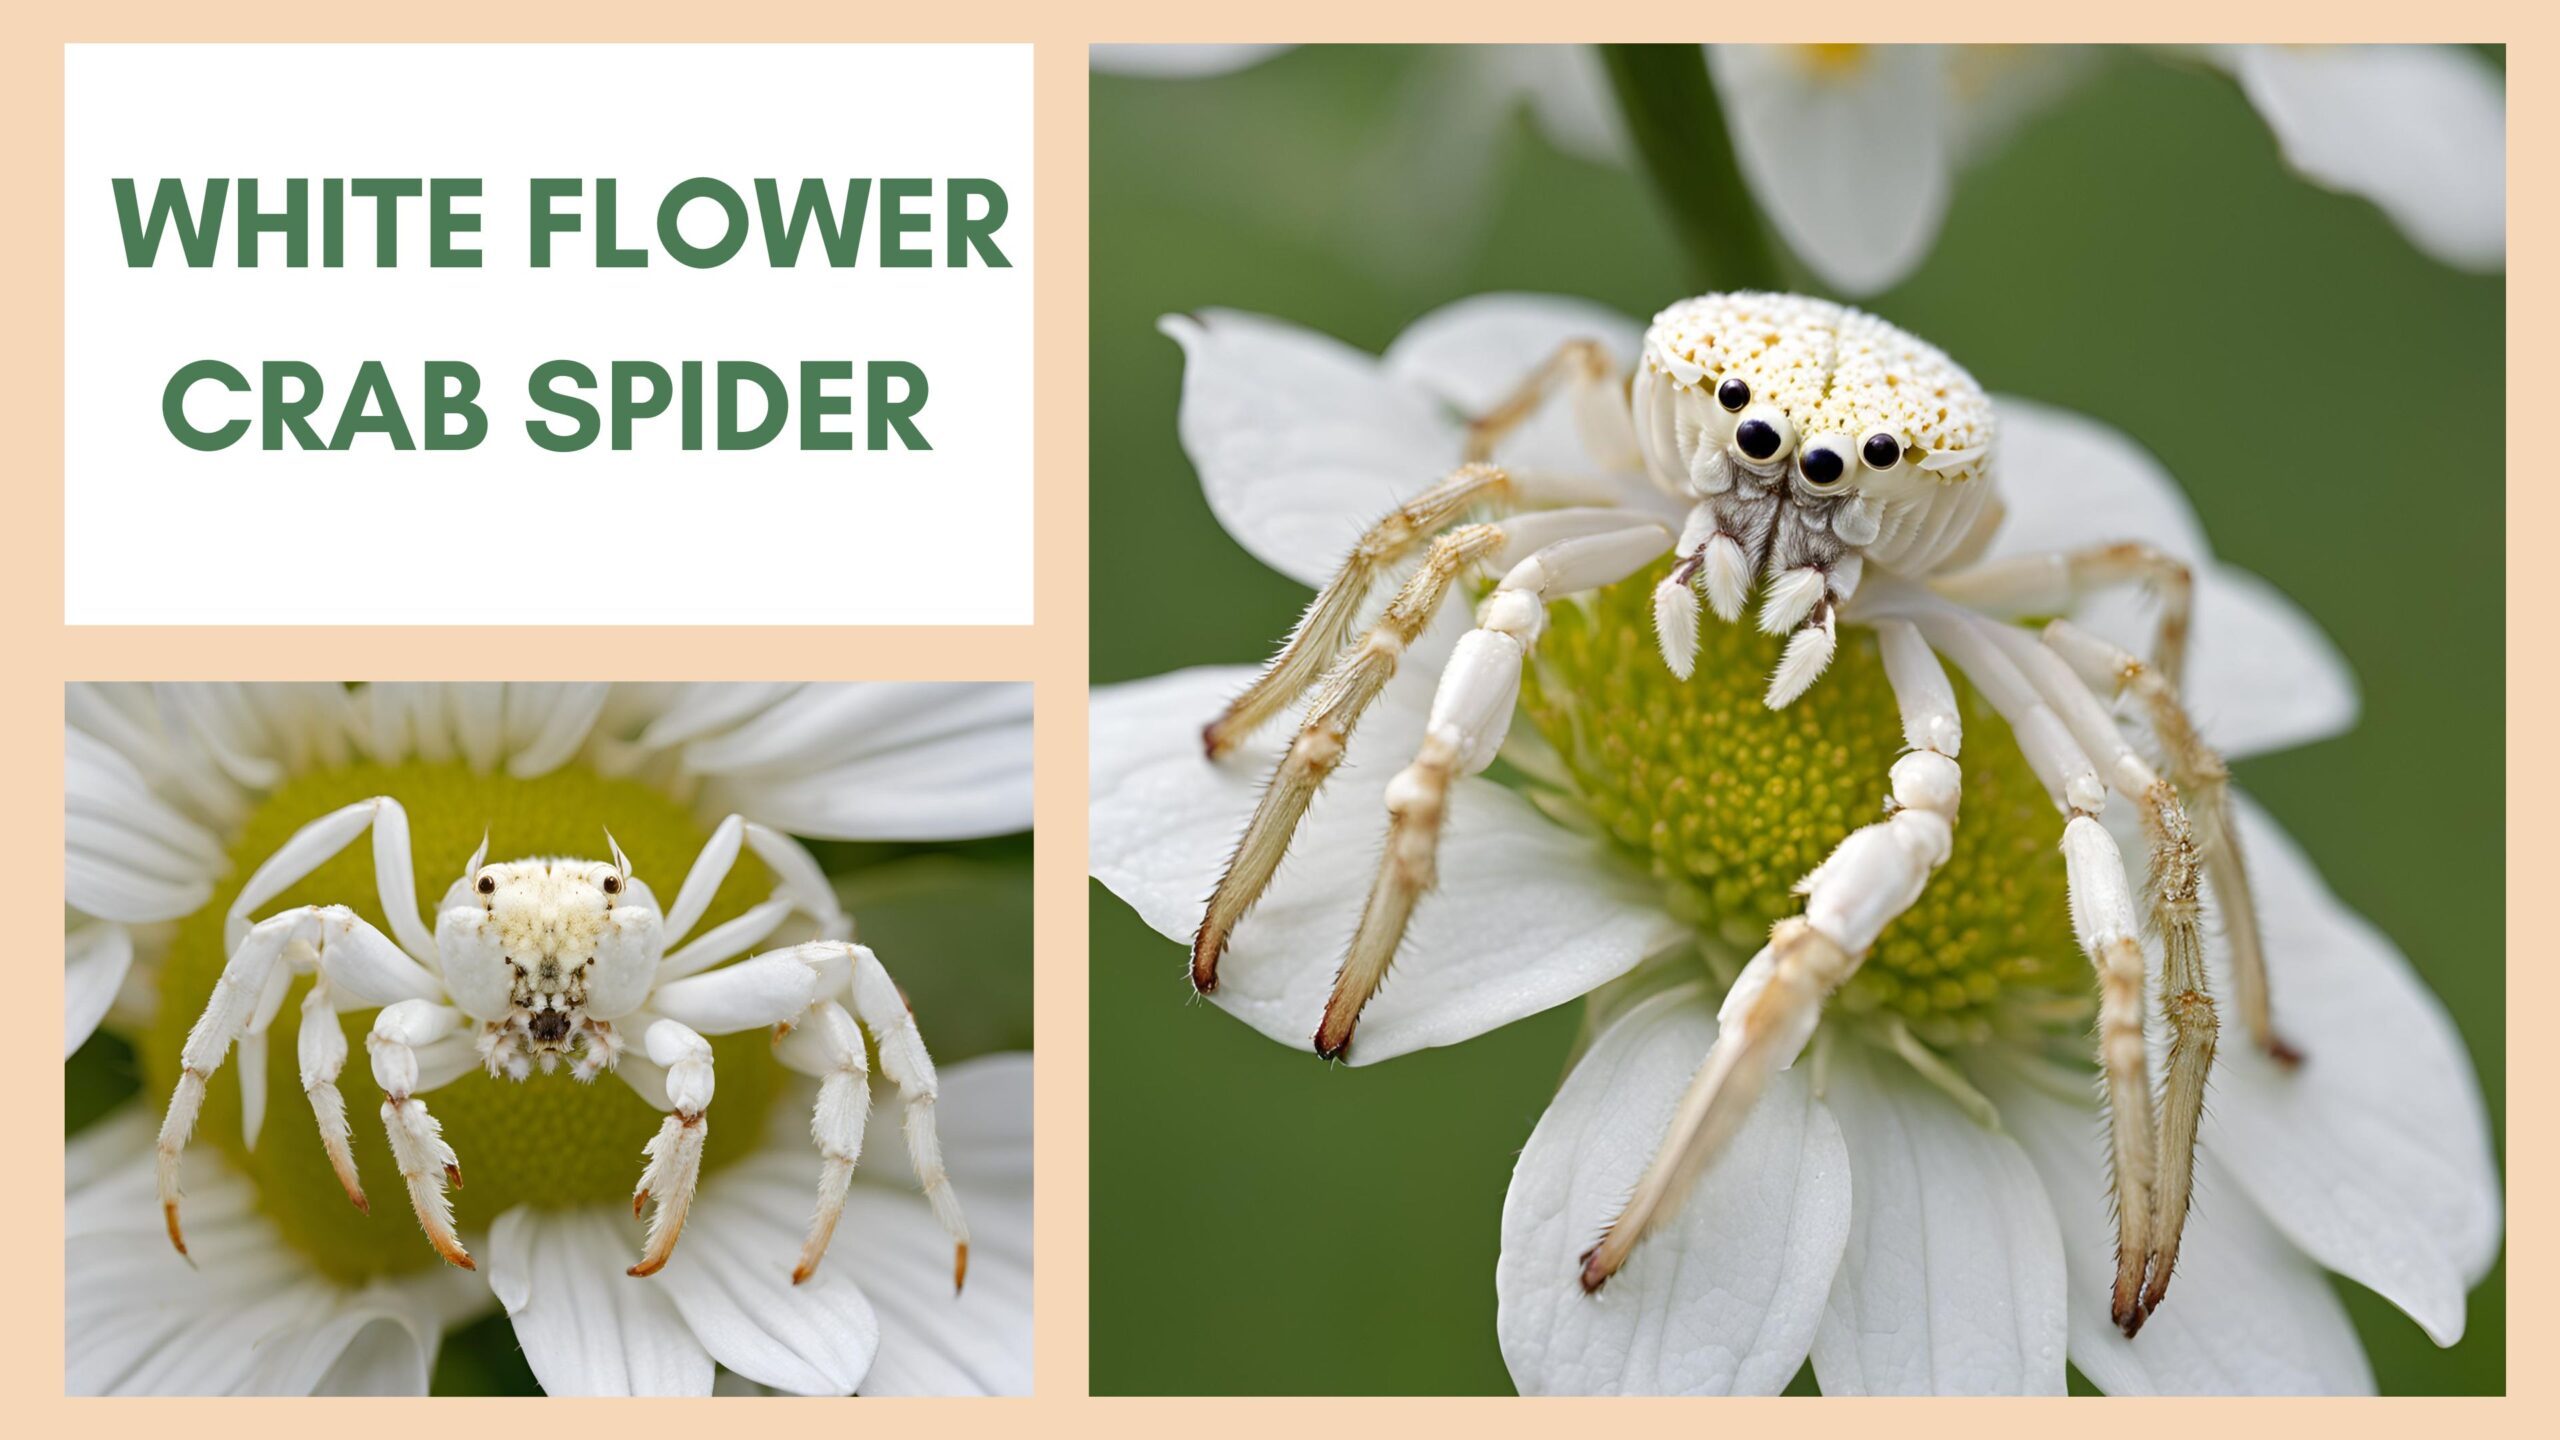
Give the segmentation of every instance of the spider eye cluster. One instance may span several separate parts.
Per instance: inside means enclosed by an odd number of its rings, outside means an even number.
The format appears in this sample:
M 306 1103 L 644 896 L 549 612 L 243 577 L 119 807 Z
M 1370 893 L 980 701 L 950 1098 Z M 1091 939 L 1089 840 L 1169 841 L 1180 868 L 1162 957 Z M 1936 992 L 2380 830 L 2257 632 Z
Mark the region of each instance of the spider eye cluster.
M 492 895 L 497 887 L 497 883 L 493 875 L 484 873 L 478 879 L 475 887 L 478 893 L 484 896 Z
M 1821 434 L 1808 440 L 1798 457 L 1798 471 L 1806 484 L 1816 490 L 1830 490 L 1846 483 L 1860 463 L 1870 472 L 1890 471 L 1900 465 L 1904 453 L 1899 437 L 1888 431 L 1875 431 L 1854 445 L 1848 436 L 1836 433 Z
M 601 888 L 606 895 L 618 895 L 622 889 L 622 884 L 618 875 L 607 874 L 601 881 Z

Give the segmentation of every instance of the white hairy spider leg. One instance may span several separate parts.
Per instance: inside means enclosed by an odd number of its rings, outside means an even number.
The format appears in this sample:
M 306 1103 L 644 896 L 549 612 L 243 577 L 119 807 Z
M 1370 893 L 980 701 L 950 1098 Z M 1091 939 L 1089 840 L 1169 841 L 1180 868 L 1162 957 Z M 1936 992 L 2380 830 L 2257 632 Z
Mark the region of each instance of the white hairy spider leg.
M 200 1113 L 209 1081 L 269 990 L 277 970 L 305 964 L 330 977 L 333 991 L 373 1005 L 440 995 L 435 978 L 368 923 L 343 906 L 292 909 L 251 926 L 234 950 L 181 1050 L 182 1074 L 172 1093 L 157 1143 L 158 1186 L 171 1243 L 183 1255 L 187 1252 L 179 1217 L 181 1156 Z
M 1284 709 L 1334 663 L 1371 591 L 1395 566 L 1470 509 L 1506 504 L 1516 496 L 1512 478 L 1502 467 L 1470 463 L 1457 468 L 1439 482 L 1382 516 L 1359 537 L 1335 575 L 1316 596 L 1273 658 L 1252 683 L 1203 729 L 1203 743 L 1209 759 L 1218 759 Z
M 1585 508 L 1531 512 L 1496 523 L 1461 526 L 1440 536 L 1361 642 L 1345 650 L 1323 679 L 1294 740 L 1279 761 L 1235 847 L 1195 931 L 1191 953 L 1191 975 L 1196 992 L 1215 990 L 1218 964 L 1237 925 L 1265 893 L 1316 793 L 1341 761 L 1356 724 L 1393 677 L 1404 655 L 1436 616 L 1455 582 L 1478 567 L 1576 535 L 1623 529 L 1629 520 L 1623 511 Z
M 966 1283 L 970 1231 L 944 1165 L 934 1119 L 939 1092 L 936 1072 L 907 1003 L 880 961 L 867 947 L 855 945 L 851 986 L 852 1010 L 878 1047 L 882 1070 L 898 1089 L 904 1109 L 902 1127 L 922 1194 L 954 1244 L 954 1293 Z
M 2194 583 L 2192 570 L 2184 561 L 2144 542 L 2121 542 L 2067 551 L 2053 551 L 2005 557 L 1934 576 L 1929 583 L 1940 594 L 1976 610 L 2009 619 L 2063 614 L 2088 595 L 2128 584 L 2146 584 L 2162 605 L 2151 664 L 2174 690 L 2182 686 L 2186 651 L 2191 633 Z
M 2111 1142 L 2110 1157 L 2118 1230 L 2118 1264 L 2110 1302 L 2111 1320 L 2130 1338 L 2147 1317 L 2141 1299 L 2152 1248 L 2158 1166 L 2153 1100 L 2144 1035 L 2144 961 L 2131 889 L 2121 852 L 2101 821 L 2108 789 L 2063 722 L 1987 631 L 1995 623 L 1953 606 L 1934 604 L 1915 617 L 1934 648 L 1962 669 L 2016 736 L 2022 753 L 2066 817 L 2062 842 L 2069 907 L 2076 939 L 2092 964 L 2099 988 L 2098 1049 Z
M 440 1041 L 463 1038 L 468 1019 L 460 1009 L 415 998 L 384 1007 L 366 1040 L 374 1075 L 384 1095 L 381 1111 L 388 1140 L 415 1214 L 432 1247 L 450 1264 L 469 1271 L 477 1267 L 454 1232 L 447 1182 L 457 1189 L 463 1184 L 456 1154 L 440 1133 L 442 1127 L 419 1096 L 452 1075 L 429 1076 L 419 1053 Z
M 1663 553 L 1673 539 L 1668 529 L 1654 520 L 1633 519 L 1624 528 L 1563 538 L 1534 551 L 1513 567 L 1479 609 L 1477 626 L 1460 639 L 1438 683 L 1421 746 L 1413 763 L 1390 782 L 1385 795 L 1390 821 L 1384 855 L 1313 1041 L 1318 1054 L 1336 1059 L 1347 1049 L 1360 1014 L 1382 981 L 1420 896 L 1435 883 L 1437 848 L 1450 781 L 1480 772 L 1492 762 L 1506 733 L 1519 690 L 1524 659 L 1543 629 L 1547 601 L 1624 580 Z
M 1346 651 L 1325 674 L 1298 733 L 1274 769 L 1204 911 L 1191 946 L 1191 977 L 1195 990 L 1204 994 L 1216 988 L 1218 965 L 1236 925 L 1265 892 L 1318 789 L 1339 764 L 1358 721 L 1394 675 L 1401 656 L 1429 624 L 1457 578 L 1502 548 L 1503 532 L 1496 525 L 1478 524 L 1452 529 L 1433 541 L 1422 563 L 1399 590 L 1361 644 Z
M 732 813 L 718 825 L 690 868 L 667 917 L 664 944 L 669 948 L 655 973 L 660 983 L 697 973 L 754 949 L 796 910 L 815 923 L 822 938 L 839 939 L 850 933 L 850 923 L 813 857 L 793 838 Z M 682 944 L 734 866 L 742 843 L 771 869 L 777 882 L 773 896 L 740 916 Z
M 658 1203 L 650 1218 L 641 1258 L 625 1272 L 635 1278 L 657 1274 L 670 1259 L 696 1191 L 707 1128 L 705 1112 L 714 1095 L 713 1052 L 704 1037 L 679 1021 L 661 1018 L 648 1026 L 643 1041 L 650 1060 L 664 1071 L 669 1112 L 644 1150 L 649 1160 L 633 1194 L 632 1211 L 636 1218 L 653 1196 Z
M 1979 618 L 1973 623 L 1998 644 L 2063 718 L 2083 748 L 2097 759 L 2113 790 L 2138 806 L 2151 856 L 2145 895 L 2163 953 L 2160 1007 L 2171 1033 L 2160 1102 L 2156 1177 L 2144 1311 L 2156 1309 L 2173 1274 L 2191 1199 L 2194 1157 L 2205 1085 L 2218 1035 L 2218 1020 L 2205 975 L 2198 838 L 2178 789 L 2132 750 L 2095 694 L 2057 651 L 2014 626 Z
M 352 803 L 304 825 L 252 873 L 226 914 L 225 945 L 236 950 L 248 930 L 252 914 L 334 857 L 370 827 L 373 832 L 377 893 L 388 923 L 402 950 L 433 974 L 440 966 L 433 934 L 421 917 L 415 894 L 411 838 L 405 810 L 393 797 L 378 796 Z
M 1853 974 L 1885 927 L 1914 904 L 1951 852 L 1961 793 L 1961 723 L 1952 686 L 1918 631 L 1907 620 L 1881 619 L 1874 625 L 1911 749 L 1891 767 L 1888 818 L 1853 831 L 1795 888 L 1807 897 L 1803 914 L 1783 920 L 1728 993 L 1719 1013 L 1719 1031 L 1627 1204 L 1582 1257 L 1580 1284 L 1594 1293 L 1626 1264 L 1639 1240 L 1680 1204 L 1692 1182 L 1744 1123 L 1773 1073 L 1793 1063 L 1813 1033 L 1828 997 Z
M 351 1202 L 361 1211 L 370 1214 L 370 1203 L 363 1191 L 350 1148 L 350 1129 L 344 1100 L 335 1083 L 350 1052 L 327 974 L 318 975 L 303 1001 L 297 1048 L 300 1076 L 333 1171 Z
M 818 1078 L 820 1083 L 810 1122 L 810 1137 L 822 1156 L 817 1196 L 804 1244 L 791 1278 L 796 1286 L 816 1273 L 838 1224 L 861 1153 L 870 1104 L 868 1067 L 864 1042 L 853 1018 L 836 999 L 820 999 L 796 1024 L 776 1035 L 775 1055 L 786 1067 Z
M 2206 875 L 2222 913 L 2223 928 L 2230 945 L 2236 1003 L 2253 1044 L 2277 1062 L 2291 1069 L 2305 1057 L 2273 1024 L 2268 972 L 2254 898 L 2237 832 L 2229 819 L 2228 764 L 2204 741 L 2167 678 L 2127 652 L 2069 622 L 2057 619 L 2046 626 L 2045 639 L 2089 685 L 2106 695 L 2131 692 L 2143 707 L 2174 783 L 2187 798 Z

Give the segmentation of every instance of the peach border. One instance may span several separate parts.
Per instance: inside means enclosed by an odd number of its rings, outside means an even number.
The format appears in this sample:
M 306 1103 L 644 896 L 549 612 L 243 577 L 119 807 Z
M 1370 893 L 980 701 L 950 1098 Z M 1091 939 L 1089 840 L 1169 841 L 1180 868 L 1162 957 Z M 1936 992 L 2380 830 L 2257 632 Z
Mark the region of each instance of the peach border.
M 1085 44 L 1098 40 L 1369 40 L 1810 39 L 1803 11 L 1657 4 L 1327 0 L 1221 14 L 1192 0 L 1089 0 L 1075 6 L 996 0 L 895 14 L 803 1 L 712 10 L 645 0 L 553 4 L 450 0 L 432 14 L 307 1 L 234 8 L 129 0 L 113 7 L 13 6 L 0 71 L 0 134 L 29 197 L 0 238 L 9 286 L 1 412 L 22 446 L 13 523 L 0 532 L 7 668 L 0 735 L 33 761 L 6 788 L 0 859 L 12 876 L 59 876 L 60 686 L 66 678 L 560 678 L 557 647 L 509 644 L 521 633 L 447 629 L 67 630 L 61 625 L 61 43 L 66 40 L 1036 41 L 1037 182 L 1043 210 L 1036 323 L 1039 446 L 1038 623 L 1026 629 L 641 629 L 576 678 L 1031 678 L 1039 688 L 1039 1397 L 1013 1402 L 890 1401 L 889 1424 L 930 1426 L 938 1437 L 1020 1433 L 1295 1435 L 1413 1429 L 1456 1422 L 1481 1435 L 1534 1435 L 1603 1418 L 1646 1428 L 1780 1422 L 1773 1401 L 1728 1401 L 1710 1418 L 1688 1402 L 1086 1400 L 1087 1217 L 1085 779 L 1087 357 Z M 2424 6 L 2333 0 L 2315 13 L 2262 0 L 2174 0 L 2079 17 L 2047 4 L 1831 1 L 1818 14 L 1826 28 L 1871 39 L 2506 39 L 2512 146 L 2510 317 L 2510 396 L 2549 394 L 2556 365 L 2534 340 L 2560 330 L 2545 265 L 2554 231 L 2554 110 L 2547 19 L 2483 0 L 2437 0 Z M 58 1151 L 38 1143 L 0 1205 L 17 1259 L 0 1328 L 7 1386 L 38 1433 L 253 1435 L 326 1431 L 443 1437 L 473 1408 L 526 1401 L 73 1401 L 62 1398 Z M 2281 1425 L 2276 1405 L 2318 1406 L 2324 1428 L 2399 1433 L 2429 1421 L 2414 1409 L 2464 1407 L 2464 1421 L 2548 1432 L 2555 1321 L 2528 1305 L 2510 1317 L 2510 1401 L 2128 1402 L 2074 1409 L 2074 1427 Z M 2530 1297 L 2549 1273 L 2533 1197 L 2552 1179 L 2551 1120 L 2529 1097 L 2560 1099 L 2550 1048 L 2514 1043 L 2509 1153 L 2511 1293 Z M 1949 1402 L 1876 1415 L 1873 1401 L 1789 1408 L 1782 1423 L 1819 1433 L 2054 1428 L 2053 1402 Z M 2538 736 L 2550 683 L 2517 666 L 2536 631 L 2513 616 L 2550 611 L 2556 576 L 2509 544 L 2511 733 Z M 2510 819 L 2509 925 L 2522 934 L 2523 877 L 2551 874 L 2560 855 L 2549 832 Z M 9 948 L 49 977 L 55 919 L 39 883 L 7 920 Z M 59 1075 L 46 1038 L 9 1058 L 11 1093 L 56 1096 Z M 2554 781 L 2511 756 L 2511 815 L 2552 814 Z M 2547 485 L 2510 488 L 2510 537 L 2539 535 L 2556 504 Z M 2536 1013 L 2555 991 L 2549 966 L 2510 964 L 2511 1017 Z M 758 1424 L 788 1431 L 850 1423 L 810 1400 L 755 1407 Z M 44 985 L 22 1022 L 41 1040 L 59 994 Z M 548 1422 L 630 1424 L 637 1415 L 591 1409 L 542 1417 Z M 1200 1240 L 1167 1223 L 1167 1264 Z M 700 1423 L 656 1408 L 642 1424 Z M 2511 407 L 2510 454 L 2528 439 Z

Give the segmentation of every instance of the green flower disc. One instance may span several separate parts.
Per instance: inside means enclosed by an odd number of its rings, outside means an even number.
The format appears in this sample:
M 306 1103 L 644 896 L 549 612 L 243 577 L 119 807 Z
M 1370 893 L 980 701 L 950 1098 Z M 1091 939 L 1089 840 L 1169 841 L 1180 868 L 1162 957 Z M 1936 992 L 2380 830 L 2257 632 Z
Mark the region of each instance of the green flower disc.
M 1525 687 L 1524 707 L 1562 757 L 1588 815 L 1661 883 L 1673 912 L 1694 925 L 1725 961 L 1756 951 L 1775 922 L 1802 909 L 1791 888 L 1855 828 L 1882 818 L 1891 765 L 1905 749 L 1897 706 L 1870 631 L 1845 627 L 1831 667 L 1793 706 L 1773 713 L 1761 701 L 1784 640 L 1704 614 L 1695 676 L 1683 683 L 1659 659 L 1650 597 L 1668 562 L 1581 605 L 1554 606 Z M 1875 1028 L 1896 1017 L 1924 1042 L 1945 1049 L 2086 1019 L 2094 990 L 2069 931 L 2058 815 L 2005 726 L 1959 677 L 1964 785 L 1952 854 L 1915 906 L 1886 928 L 1870 956 L 1831 1004 L 1832 1016 Z
M 229 870 L 206 907 L 178 922 L 159 979 L 158 1014 L 142 1042 L 147 1104 L 163 1107 L 178 1077 L 181 1046 L 224 966 L 223 916 L 248 876 L 301 826 L 345 804 L 379 794 L 399 799 L 410 815 L 417 892 L 423 906 L 436 905 L 486 834 L 490 861 L 549 856 L 607 858 L 607 828 L 663 903 L 670 902 L 708 833 L 685 808 L 647 786 L 571 769 L 526 782 L 453 764 L 352 765 L 296 777 L 267 798 L 230 840 Z M 338 1083 L 346 1101 L 353 1150 L 372 1213 L 351 1206 L 328 1165 L 300 1079 L 294 1051 L 305 979 L 296 982 L 268 1031 L 268 1100 L 257 1148 L 242 1142 L 237 1048 L 212 1080 L 192 1148 L 217 1146 L 249 1175 L 286 1239 L 331 1277 L 347 1282 L 441 1263 L 413 1218 L 388 1147 L 364 1041 L 374 1010 L 342 1015 L 351 1051 Z M 475 1069 L 424 1097 L 458 1155 L 466 1186 L 454 1193 L 457 1225 L 480 1232 L 512 1206 L 627 1205 L 661 1116 L 610 1073 L 582 1085 L 564 1067 L 517 1084 Z M 704 1160 L 706 1175 L 752 1151 L 782 1080 L 763 1032 L 713 1038 L 717 1084 Z M 370 839 L 360 839 L 263 910 L 268 915 L 298 904 L 344 904 L 381 927 Z M 752 854 L 742 854 L 694 933 L 734 917 L 769 894 L 772 880 Z M 636 1259 L 643 1229 L 635 1219 L 630 1234 Z

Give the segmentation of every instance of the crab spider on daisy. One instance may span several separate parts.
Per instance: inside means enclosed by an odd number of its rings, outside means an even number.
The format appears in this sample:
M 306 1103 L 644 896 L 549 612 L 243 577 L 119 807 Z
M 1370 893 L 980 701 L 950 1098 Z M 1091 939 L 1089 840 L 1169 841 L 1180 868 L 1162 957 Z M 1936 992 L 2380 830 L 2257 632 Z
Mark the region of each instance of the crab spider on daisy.
M 211 1077 L 241 1034 L 264 1031 L 293 977 L 312 973 L 298 1037 L 304 1086 L 331 1166 L 352 1204 L 366 1210 L 337 1078 L 348 1054 L 339 1011 L 381 1007 L 366 1041 L 387 1137 L 416 1219 L 438 1255 L 463 1270 L 477 1268 L 455 1233 L 446 1183 L 462 1184 L 459 1161 L 423 1097 L 475 1069 L 516 1082 L 565 1062 L 580 1082 L 612 1071 L 665 1115 L 632 1198 L 634 1214 L 656 1201 L 634 1277 L 654 1276 L 670 1260 L 696 1193 L 715 1082 L 710 1036 L 770 1027 L 777 1061 L 822 1082 L 810 1131 L 825 1160 L 815 1208 L 792 1277 L 796 1285 L 817 1271 L 843 1209 L 868 1112 L 866 1033 L 906 1105 L 905 1134 L 926 1195 L 954 1242 L 954 1289 L 965 1283 L 969 1232 L 942 1165 L 934 1123 L 935 1071 L 902 995 L 869 948 L 840 939 L 814 941 L 739 960 L 796 910 L 835 935 L 850 929 L 815 864 L 783 835 L 734 814 L 719 824 L 666 912 L 608 834 L 610 863 L 551 857 L 486 865 L 486 840 L 445 895 L 432 936 L 417 915 L 407 814 L 395 798 L 378 795 L 313 820 L 254 872 L 226 917 L 232 954 L 188 1040 L 158 1141 L 159 1188 L 170 1241 L 184 1255 L 179 1167 Z M 254 922 L 248 917 L 368 832 L 372 831 L 377 887 L 398 944 L 343 905 L 297 907 Z M 745 845 L 781 878 L 772 899 L 684 944 Z
M 1648 332 L 1576 300 L 1492 295 L 1425 316 L 1377 360 L 1262 317 L 1215 311 L 1165 322 L 1187 353 L 1180 430 L 1220 521 L 1256 555 L 1319 591 L 1269 665 L 1191 670 L 1096 693 L 1095 875 L 1190 952 L 1205 997 L 1272 1037 L 1362 1066 L 1590 997 L 1585 1052 L 1520 1158 L 1503 1224 L 1501 1345 L 1523 1391 L 1776 1390 L 1811 1353 L 1826 1390 L 2060 1390 L 2064 1352 L 2105 1390 L 2362 1389 L 2372 1381 L 2313 1260 L 2383 1291 L 2448 1344 L 2498 1241 L 2496 1190 L 2478 1096 L 2442 1012 L 2230 786 L 2205 736 L 2241 754 L 2335 732 L 2354 696 L 2321 634 L 2257 580 L 2215 562 L 2165 477 L 2115 435 L 2023 400 L 1988 401 L 1945 357 L 1868 316 L 1786 296 L 1713 296 L 1667 309 Z M 1267 767 L 1254 739 L 1306 692 Z M 1872 395 L 1924 386 L 1923 404 L 1900 412 Z
M 745 1382 L 797 1394 L 1013 1393 L 1029 1386 L 1029 1055 L 978 1055 L 1011 999 L 991 994 L 988 1015 L 954 1015 L 954 963 L 1011 966 L 1017 895 L 1007 841 L 982 858 L 944 845 L 1029 829 L 1029 687 L 1009 685 L 427 685 L 73 686 L 66 692 L 67 1036 L 75 1048 L 104 1021 L 96 1058 L 132 1044 L 142 1092 L 68 1140 L 67 1386 L 76 1393 L 413 1393 L 425 1389 L 446 1331 L 494 1309 L 513 1332 L 471 1337 L 466 1355 L 503 1346 L 549 1394 L 703 1394 Z M 285 990 L 261 994 L 227 1061 L 210 1073 L 184 1163 L 183 1256 L 170 1244 L 157 1134 L 188 1075 L 189 1039 L 246 940 L 264 925 Z M 506 939 L 491 964 L 523 961 L 530 1002 L 489 1028 L 435 932 L 440 912 L 536 914 L 533 940 Z M 643 973 L 639 1009 L 608 1021 L 607 945 L 583 976 L 540 966 L 609 902 L 617 927 L 659 914 L 661 967 Z M 432 1166 L 404 1166 L 377 1113 L 386 1070 L 469 1169 L 467 1191 Z M 899 1075 L 929 1078 L 932 1145 L 924 1163 L 874 1122 L 855 1165 L 855 1125 L 893 1110 Z M 451 1238 L 477 1269 L 462 1271 L 410 1226 L 406 1167 L 451 1203 Z M 858 939 L 910 984 L 934 1057 L 902 1040 L 907 1005 L 850 947 Z M 965 1290 L 955 1276 L 935 1195 L 965 1196 L 970 1240 Z M 270 1095 L 326 1124 L 343 1102 L 335 1147 L 271 1125 Z M 703 1040 L 657 1065 L 647 1043 L 656 1019 L 672 1019 Z M 948 925 L 952 906 L 1002 900 L 1003 929 Z M 410 865 L 405 887 L 381 864 L 386 846 Z M 299 1032 L 271 1046 L 277 1012 Z

